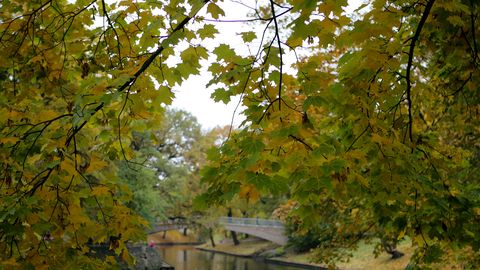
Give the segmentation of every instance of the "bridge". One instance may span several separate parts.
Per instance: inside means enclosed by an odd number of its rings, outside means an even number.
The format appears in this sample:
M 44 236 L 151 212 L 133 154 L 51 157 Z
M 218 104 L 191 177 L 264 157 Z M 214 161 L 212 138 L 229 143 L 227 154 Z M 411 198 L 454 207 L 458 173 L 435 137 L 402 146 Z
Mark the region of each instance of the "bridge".
M 275 220 L 254 218 L 241 218 L 225 217 L 221 217 L 219 220 L 222 225 L 224 225 L 227 230 L 243 233 L 258 237 L 281 245 L 285 245 L 287 243 L 288 239 L 285 233 L 285 227 L 279 220 Z
M 157 224 L 154 226 L 152 228 L 149 233 L 150 234 L 156 233 L 159 232 L 163 232 L 173 230 L 178 230 L 185 229 L 192 225 L 193 224 L 189 223 L 182 221 L 183 222 L 175 221 L 165 221 L 167 222 Z
M 284 246 L 288 242 L 288 238 L 285 233 L 285 225 L 278 220 L 254 218 L 244 218 L 224 217 L 219 218 L 219 223 L 223 225 L 225 229 L 258 237 Z M 155 225 L 149 232 L 151 234 L 159 232 L 164 232 L 172 230 L 184 230 L 194 224 L 179 220 L 170 220 Z

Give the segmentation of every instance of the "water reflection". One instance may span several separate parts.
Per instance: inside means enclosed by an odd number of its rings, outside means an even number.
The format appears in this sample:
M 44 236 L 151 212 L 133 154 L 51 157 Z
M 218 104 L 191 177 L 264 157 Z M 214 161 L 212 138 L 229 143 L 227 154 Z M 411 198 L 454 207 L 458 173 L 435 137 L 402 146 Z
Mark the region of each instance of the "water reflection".
M 248 258 L 244 258 L 209 252 L 200 251 L 190 246 L 160 246 L 158 248 L 164 260 L 169 264 L 175 267 L 176 270 L 298 270 L 302 268 L 269 264 L 262 261 L 258 261 Z

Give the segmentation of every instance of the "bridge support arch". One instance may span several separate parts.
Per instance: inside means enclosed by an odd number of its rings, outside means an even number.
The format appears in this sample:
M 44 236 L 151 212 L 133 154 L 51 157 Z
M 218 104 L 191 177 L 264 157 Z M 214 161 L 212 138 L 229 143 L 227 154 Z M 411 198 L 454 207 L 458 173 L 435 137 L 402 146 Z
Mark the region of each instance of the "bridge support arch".
M 284 225 L 279 222 L 280 221 L 272 220 L 249 218 L 235 218 L 225 217 L 220 219 L 220 223 L 224 225 L 227 230 L 248 234 L 260 238 L 276 243 L 280 245 L 286 245 L 288 241 L 288 237 L 286 236 L 285 229 Z

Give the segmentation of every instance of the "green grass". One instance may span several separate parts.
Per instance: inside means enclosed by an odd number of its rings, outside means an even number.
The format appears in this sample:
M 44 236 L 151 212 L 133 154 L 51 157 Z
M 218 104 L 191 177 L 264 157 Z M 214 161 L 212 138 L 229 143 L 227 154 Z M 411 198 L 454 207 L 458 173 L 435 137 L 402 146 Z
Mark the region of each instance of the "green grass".
M 352 257 L 346 262 L 338 262 L 336 266 L 338 269 L 349 270 L 362 270 L 366 269 L 371 270 L 402 270 L 406 268 L 414 252 L 411 240 L 403 240 L 398 246 L 397 249 L 401 252 L 405 254 L 403 257 L 396 259 L 391 259 L 390 255 L 384 252 L 377 257 L 373 254 L 374 248 L 376 243 L 366 243 L 362 240 L 358 245 L 357 249 L 352 252 Z M 327 267 L 324 265 L 310 263 L 314 260 L 313 253 L 305 253 L 301 254 L 287 254 L 283 257 L 278 259 L 280 260 L 299 263 L 317 265 Z M 450 260 L 447 262 L 439 263 L 431 265 L 432 269 L 437 270 L 454 270 L 465 269 L 461 266 L 463 262 L 456 260 Z
M 397 259 L 391 259 L 390 255 L 384 252 L 377 257 L 373 253 L 376 243 L 367 243 L 360 241 L 356 250 L 352 251 L 352 257 L 346 262 L 337 262 L 338 269 L 349 270 L 401 270 L 405 269 L 409 262 L 414 251 L 411 240 L 405 240 L 398 244 L 397 249 L 406 255 Z M 235 255 L 246 256 L 252 256 L 266 250 L 273 249 L 279 246 L 270 242 L 259 239 L 252 239 L 242 240 L 240 245 L 234 246 L 230 239 L 227 239 L 213 247 L 209 243 L 199 246 L 200 247 L 209 250 L 223 252 Z M 313 252 L 298 254 L 288 253 L 283 256 L 274 258 L 275 260 L 326 267 L 326 265 L 311 263 L 315 260 Z M 439 270 L 445 270 L 462 269 L 458 266 L 458 262 L 449 262 L 447 265 L 443 264 L 432 265 L 432 269 Z
M 353 253 L 353 257 L 347 262 L 340 262 L 336 265 L 341 269 L 350 270 L 361 270 L 365 269 L 372 270 L 383 270 L 387 269 L 391 270 L 404 269 L 407 265 L 413 252 L 413 248 L 410 241 L 404 241 L 398 245 L 398 250 L 406 254 L 402 257 L 395 260 L 390 259 L 390 255 L 383 253 L 375 259 L 373 252 L 374 248 L 374 244 L 367 244 L 362 241 Z M 265 250 L 275 248 L 275 245 L 267 241 L 259 240 L 253 241 L 243 241 L 240 245 L 236 246 L 230 241 L 216 245 L 216 247 L 212 247 L 207 243 L 198 247 L 214 251 L 219 251 L 232 254 L 244 256 L 251 256 Z M 314 262 L 313 253 L 294 254 L 290 253 L 283 256 L 275 258 L 276 260 L 321 266 L 326 266 L 324 265 L 312 263 L 313 260 Z
M 377 257 L 373 254 L 375 244 L 366 244 L 364 241 L 360 242 L 358 248 L 353 252 L 353 256 L 348 262 L 342 263 L 338 263 L 338 267 L 343 269 L 354 270 L 359 270 L 363 269 L 376 270 L 393 269 L 391 270 L 400 269 L 404 269 L 408 264 L 413 253 L 413 249 L 411 241 L 408 240 L 401 242 L 396 249 L 405 254 L 405 255 L 400 258 L 396 259 L 391 259 L 391 255 L 383 252 Z
M 362 241 L 359 244 L 357 249 L 353 251 L 353 255 L 348 262 L 338 262 L 337 267 L 341 269 L 352 270 L 361 270 L 365 269 L 372 270 L 381 270 L 390 269 L 388 270 L 404 269 L 408 264 L 413 251 L 410 241 L 405 241 L 398 245 L 398 250 L 406 254 L 402 257 L 394 260 L 390 258 L 390 255 L 386 253 L 382 253 L 377 258 L 373 253 L 375 244 L 372 243 L 368 244 Z M 282 257 L 276 259 L 280 260 L 299 263 L 316 265 L 321 266 L 326 266 L 324 265 L 311 263 L 315 260 L 312 253 L 303 253 L 301 254 L 287 254 Z

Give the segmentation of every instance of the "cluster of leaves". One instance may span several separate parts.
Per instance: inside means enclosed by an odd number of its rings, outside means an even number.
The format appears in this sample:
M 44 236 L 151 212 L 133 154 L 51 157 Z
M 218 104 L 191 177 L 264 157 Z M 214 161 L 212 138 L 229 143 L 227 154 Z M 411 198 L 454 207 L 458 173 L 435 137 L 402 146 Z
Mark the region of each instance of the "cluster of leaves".
M 112 247 L 124 259 L 130 259 L 125 247 L 125 241 L 143 238 L 146 221 L 138 217 L 126 203 L 133 198 L 127 186 L 120 184 L 117 166 L 127 166 L 135 152 L 129 145 L 134 135 L 130 130 L 145 130 L 161 123 L 165 105 L 169 104 L 173 96 L 171 88 L 190 75 L 198 72 L 200 59 L 207 57 L 204 47 L 192 43 L 213 33 L 189 30 L 185 27 L 206 3 L 202 0 L 182 1 L 162 1 L 46 0 L 24 1 L 8 0 L 0 5 L 0 171 L 0 266 L 8 268 L 26 266 L 42 269 L 48 267 L 98 269 L 116 263 L 112 260 L 101 262 L 83 255 L 88 253 L 88 244 L 103 243 L 114 237 L 116 243 Z M 165 61 L 180 56 L 182 64 L 168 66 Z M 212 1 L 207 8 L 214 15 L 218 10 Z M 126 164 L 118 164 L 120 159 L 126 160 Z M 184 47 L 176 48 L 181 42 Z
M 318 248 L 318 261 L 333 263 L 332 257 L 341 256 L 341 249 L 353 247 L 360 236 L 370 233 L 383 235 L 387 239 L 400 239 L 409 235 L 416 247 L 411 266 L 422 267 L 466 251 L 463 266 L 473 267 L 480 248 L 480 236 L 479 121 L 479 66 L 478 45 L 480 4 L 469 0 L 447 1 L 442 0 L 398 1 L 375 0 L 361 6 L 350 16 L 344 10 L 347 6 L 346 1 L 271 1 L 256 9 L 256 19 L 265 26 L 257 54 L 243 58 L 223 44 L 215 51 L 218 61 L 209 68 L 216 75 L 212 82 L 224 86 L 216 90 L 214 97 L 220 100 L 229 100 L 230 96 L 241 94 L 246 119 L 241 130 L 232 134 L 227 142 L 209 156 L 212 162 L 204 171 L 204 179 L 210 185 L 205 197 L 211 202 L 222 203 L 240 194 L 244 197 L 259 197 L 258 193 L 279 195 L 286 194 L 299 204 L 290 213 L 298 219 L 295 228 L 298 233 L 307 233 L 312 229 L 319 239 L 325 231 L 315 229 L 318 224 L 325 223 L 332 237 Z M 289 55 L 298 59 L 288 70 L 284 63 Z M 245 35 L 245 43 L 252 37 Z
M 219 86 L 212 96 L 216 100 L 228 101 L 233 95 L 241 95 L 246 118 L 243 130 L 236 132 L 216 151 L 208 152 L 213 163 L 203 172 L 209 187 L 202 200 L 220 203 L 239 196 L 252 201 L 259 200 L 262 194 L 288 196 L 299 204 L 291 212 L 297 223 L 295 229 L 300 235 L 324 221 L 330 226 L 312 231 L 316 235 L 327 229 L 333 235 L 321 251 L 319 260 L 331 262 L 341 248 L 355 245 L 356 237 L 370 230 L 396 240 L 408 234 L 417 247 L 412 265 L 418 267 L 463 251 L 466 266 L 474 265 L 480 245 L 479 122 L 478 18 L 480 7 L 474 0 L 410 0 L 398 1 L 376 0 L 362 6 L 352 15 L 345 14 L 346 1 L 270 0 L 256 5 L 253 20 L 264 27 L 261 37 L 251 31 L 240 34 L 247 45 L 261 44 L 251 57 L 239 56 L 228 44 L 220 44 L 211 52 L 218 59 L 208 68 L 214 77 L 210 84 Z M 125 240 L 140 238 L 145 223 L 124 203 L 132 199 L 128 189 L 120 185 L 116 166 L 121 158 L 128 164 L 134 155 L 134 130 L 155 129 L 162 121 L 163 109 L 173 96 L 171 88 L 199 71 L 201 60 L 211 55 L 201 42 L 215 36 L 217 29 L 196 13 L 203 7 L 215 21 L 225 14 L 217 2 L 200 0 L 168 1 L 43 0 L 27 1 L 9 0 L 2 2 L 0 16 L 0 243 L 1 265 L 10 268 L 20 265 L 35 267 L 101 268 L 112 262 L 100 262 L 82 255 L 88 252 L 87 243 L 104 242 L 112 236 L 119 240 L 115 249 L 126 260 Z M 186 27 L 191 20 L 201 25 Z M 285 64 L 296 58 L 291 68 Z

